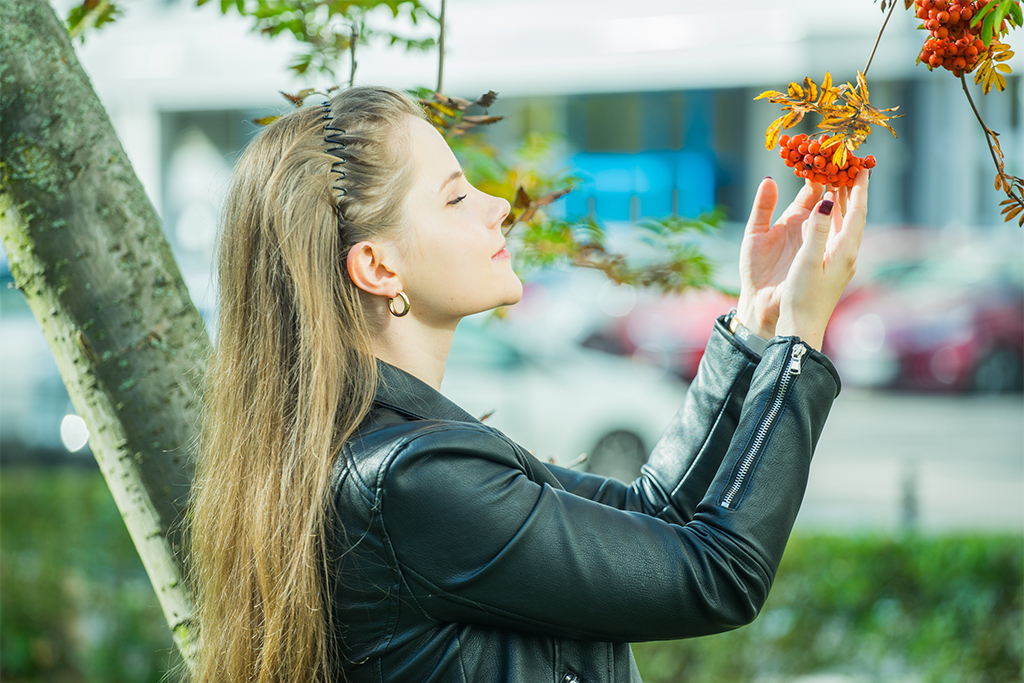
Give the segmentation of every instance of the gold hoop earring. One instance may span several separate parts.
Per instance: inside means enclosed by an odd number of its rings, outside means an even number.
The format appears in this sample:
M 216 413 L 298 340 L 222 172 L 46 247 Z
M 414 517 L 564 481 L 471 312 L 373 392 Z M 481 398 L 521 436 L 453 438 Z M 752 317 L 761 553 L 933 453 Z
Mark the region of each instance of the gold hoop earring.
M 395 299 L 393 297 L 389 297 L 388 302 L 388 308 L 392 315 L 396 317 L 402 317 L 408 314 L 410 309 L 410 303 L 408 298 L 401 290 L 396 294 L 401 298 L 404 303 L 404 309 L 400 312 L 396 311 L 394 304 Z

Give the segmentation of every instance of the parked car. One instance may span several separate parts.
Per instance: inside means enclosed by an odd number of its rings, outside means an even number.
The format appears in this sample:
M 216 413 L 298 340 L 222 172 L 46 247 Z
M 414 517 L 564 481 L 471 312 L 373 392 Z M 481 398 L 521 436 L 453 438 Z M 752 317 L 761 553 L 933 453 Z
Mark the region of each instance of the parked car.
M 567 340 L 558 341 L 529 334 L 509 322 L 468 319 L 461 324 L 455 336 L 441 389 L 444 394 L 469 412 L 497 428 L 535 454 L 541 460 L 584 469 L 627 481 L 636 477 L 650 450 L 680 405 L 685 393 L 685 384 L 645 363 L 581 348 Z
M 824 347 L 848 386 L 887 387 L 932 391 L 971 391 L 994 393 L 1021 390 L 1024 385 L 1024 256 L 1018 235 L 1007 244 L 981 236 L 966 245 L 939 256 L 916 261 L 906 261 L 878 271 L 873 278 L 852 290 L 836 308 L 826 333 Z
M 736 299 L 713 289 L 690 290 L 678 296 L 663 296 L 638 302 L 628 314 L 611 320 L 606 327 L 592 334 L 583 343 L 585 347 L 646 359 L 686 381 L 693 381 L 716 319 L 736 305 Z

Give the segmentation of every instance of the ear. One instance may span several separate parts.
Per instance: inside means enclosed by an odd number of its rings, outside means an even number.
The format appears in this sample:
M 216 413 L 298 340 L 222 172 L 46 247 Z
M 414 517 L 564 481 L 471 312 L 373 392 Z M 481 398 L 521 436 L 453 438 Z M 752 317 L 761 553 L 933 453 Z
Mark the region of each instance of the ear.
M 361 290 L 374 295 L 389 297 L 395 297 L 402 288 L 399 276 L 387 266 L 385 262 L 391 262 L 392 250 L 389 245 L 375 242 L 363 241 L 352 246 L 347 255 L 347 271 L 354 284 Z

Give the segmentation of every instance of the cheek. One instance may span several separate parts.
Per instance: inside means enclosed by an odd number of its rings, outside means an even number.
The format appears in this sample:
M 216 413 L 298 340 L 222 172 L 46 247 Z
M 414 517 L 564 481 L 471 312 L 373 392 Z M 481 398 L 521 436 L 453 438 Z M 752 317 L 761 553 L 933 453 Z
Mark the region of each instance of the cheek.
M 441 299 L 452 299 L 465 297 L 467 289 L 471 289 L 473 283 L 478 281 L 490 267 L 487 236 L 475 234 L 452 222 L 426 227 L 418 233 L 418 243 L 410 255 L 416 260 L 413 279 L 418 287 L 429 290 L 430 294 Z

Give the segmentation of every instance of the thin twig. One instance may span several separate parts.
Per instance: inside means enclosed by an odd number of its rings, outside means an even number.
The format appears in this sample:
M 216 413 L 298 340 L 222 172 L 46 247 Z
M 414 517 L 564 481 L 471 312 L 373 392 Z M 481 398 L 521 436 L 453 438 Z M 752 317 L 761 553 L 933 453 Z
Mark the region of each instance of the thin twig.
M 1000 161 L 995 150 L 995 146 L 992 141 L 992 132 L 985 123 L 969 91 L 964 73 L 962 72 L 960 77 L 962 88 L 973 111 L 986 136 L 986 141 L 989 147 L 990 154 L 996 167 L 997 173 L 1001 178 L 1007 176 Z M 1011 182 L 1010 190 L 1006 191 L 1007 195 L 1018 202 L 1024 204 L 1024 201 L 1013 192 L 1013 186 Z
M 866 65 L 863 70 L 862 73 L 866 76 L 875 54 L 883 33 L 894 10 L 897 4 L 901 0 L 891 0 L 890 8 L 876 38 L 876 40 Z
M 445 45 L 445 20 L 446 0 L 441 0 L 439 40 L 439 50 L 438 71 L 437 86 L 434 92 L 443 92 L 443 76 Z
M 350 88 L 354 86 L 354 79 L 357 66 L 356 55 L 356 47 L 360 33 L 358 24 L 358 20 L 353 20 L 351 24 L 350 50 L 351 56 L 350 77 L 349 84 Z

